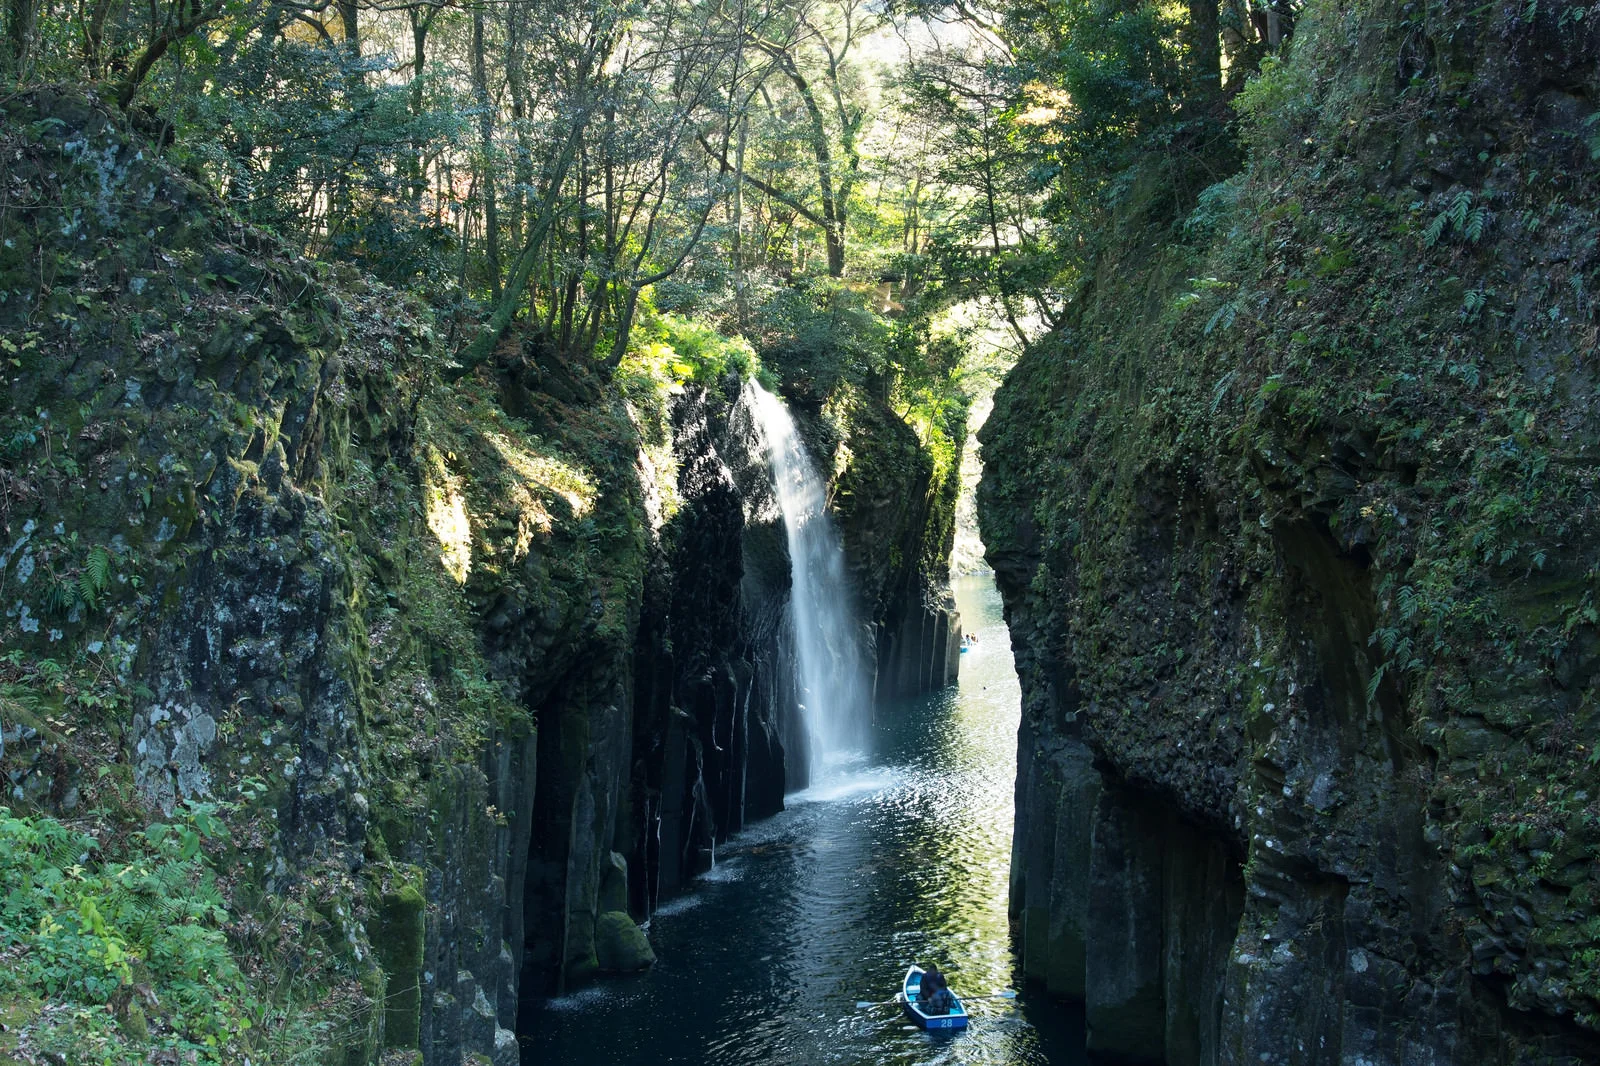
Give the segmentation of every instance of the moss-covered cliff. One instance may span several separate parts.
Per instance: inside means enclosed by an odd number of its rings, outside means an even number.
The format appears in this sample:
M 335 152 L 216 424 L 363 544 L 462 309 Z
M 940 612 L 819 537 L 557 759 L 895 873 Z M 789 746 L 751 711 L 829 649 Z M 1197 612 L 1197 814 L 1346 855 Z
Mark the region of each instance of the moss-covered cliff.
M 1026 695 L 1013 893 L 1030 973 L 1087 1002 L 1094 1046 L 1174 1062 L 1579 1062 L 1600 1049 L 1600 722 L 1594 710 L 1600 558 L 1594 295 L 1600 280 L 1593 105 L 1600 37 L 1574 5 L 1308 4 L 1288 58 L 1251 83 L 1239 100 L 1249 159 L 1240 173 L 1180 205 L 1155 183 L 1134 187 L 1066 327 L 1033 347 L 1004 385 L 984 434 L 983 536 L 1004 591 Z
M 141 1061 L 154 1046 L 221 1062 L 515 1061 L 518 1005 L 606 970 L 645 964 L 649 949 L 632 923 L 706 864 L 715 840 L 781 805 L 797 723 L 787 647 L 787 565 L 765 467 L 736 373 L 699 385 L 633 359 L 613 378 L 512 331 L 487 366 L 451 386 L 440 380 L 449 356 L 420 300 L 292 254 L 270 235 L 239 224 L 208 192 L 89 99 L 42 90 L 0 101 L 0 344 L 7 401 L 0 409 L 0 876 L 28 889 L 0 900 L 0 1054 L 61 1054 L 68 1061 Z M 844 435 L 858 498 L 898 493 L 893 481 L 861 482 L 861 468 L 930 467 L 914 436 L 882 405 L 863 400 Z M 875 534 L 906 545 L 938 544 L 949 519 L 931 488 L 927 505 L 877 511 Z M 864 571 L 862 595 L 885 611 L 927 590 L 896 563 Z
M 572 815 L 561 794 L 560 747 L 535 744 L 535 730 L 605 751 L 596 734 L 627 742 L 626 686 L 647 552 L 631 419 L 620 401 L 581 374 L 511 351 L 500 391 L 480 380 L 449 390 L 431 384 L 443 354 L 404 297 L 289 257 L 266 236 L 232 224 L 204 189 L 173 173 L 86 101 L 41 94 L 8 102 L 6 181 L 28 199 L 5 218 L 7 352 L 5 764 L 12 804 L 49 806 L 87 822 L 138 825 L 148 801 L 169 817 L 218 806 L 232 840 L 212 851 L 227 901 L 228 931 L 259 995 L 291 1019 L 321 1001 L 299 1039 L 370 1059 L 378 1046 L 418 1048 L 431 1061 L 457 1061 L 462 1047 L 515 1061 L 516 986 L 524 939 L 523 893 L 533 900 L 551 875 L 537 834 Z M 531 908 L 534 946 L 585 935 L 583 894 L 566 907 Z M 588 813 L 609 828 L 627 780 L 625 754 L 619 767 L 591 766 L 602 792 Z M 564 879 L 599 881 L 599 856 Z M 173 1040 L 187 1039 L 186 1018 L 167 1015 Z M 538 372 L 548 379 L 536 394 L 514 384 Z M 37 1046 L 52 1040 L 48 1014 L 38 1020 Z M 270 1054 L 276 1030 L 253 1039 Z M 108 841 L 102 860 L 124 858 Z

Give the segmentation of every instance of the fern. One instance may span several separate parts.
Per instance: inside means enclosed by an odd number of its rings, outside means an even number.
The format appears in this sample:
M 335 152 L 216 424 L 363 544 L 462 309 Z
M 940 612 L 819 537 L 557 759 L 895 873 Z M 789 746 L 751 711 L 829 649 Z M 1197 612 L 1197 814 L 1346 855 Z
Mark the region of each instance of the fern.
M 1472 209 L 1466 218 L 1462 231 L 1468 243 L 1476 244 L 1480 242 L 1487 229 L 1489 218 L 1489 211 L 1487 207 L 1481 205 Z
M 1377 693 L 1387 670 L 1388 664 L 1384 663 L 1379 665 L 1369 678 L 1366 688 L 1366 698 L 1369 703 L 1375 701 Z
M 1411 586 L 1403 586 L 1396 592 L 1396 602 L 1399 609 L 1401 620 L 1410 621 L 1417 613 L 1419 606 L 1419 602 L 1415 592 Z
M 112 554 L 105 547 L 96 547 L 90 553 L 86 563 L 85 572 L 92 577 L 93 584 L 97 592 L 102 591 L 108 587 L 111 579 L 113 560 Z
M 1459 190 L 1447 207 L 1434 218 L 1425 230 L 1423 236 L 1425 246 L 1432 248 L 1448 235 L 1453 234 L 1472 244 L 1479 243 L 1486 233 L 1491 219 L 1491 213 L 1486 205 L 1473 206 L 1474 195 L 1470 190 Z
M 58 615 L 68 615 L 79 600 L 77 584 L 69 577 L 52 580 L 45 585 L 42 596 L 43 604 L 46 611 Z
M 104 547 L 96 547 L 90 552 L 86 561 L 77 578 L 77 597 L 86 609 L 93 610 L 99 605 L 102 594 L 110 587 L 113 558 L 110 552 Z
M 1205 326 L 1203 331 L 1205 335 L 1210 335 L 1219 325 L 1224 330 L 1231 328 L 1237 316 L 1238 308 L 1236 301 L 1231 301 L 1222 305 L 1211 317 Z
M 1430 248 L 1436 245 L 1443 236 L 1448 224 L 1448 213 L 1441 213 L 1433 219 L 1424 232 L 1424 245 Z

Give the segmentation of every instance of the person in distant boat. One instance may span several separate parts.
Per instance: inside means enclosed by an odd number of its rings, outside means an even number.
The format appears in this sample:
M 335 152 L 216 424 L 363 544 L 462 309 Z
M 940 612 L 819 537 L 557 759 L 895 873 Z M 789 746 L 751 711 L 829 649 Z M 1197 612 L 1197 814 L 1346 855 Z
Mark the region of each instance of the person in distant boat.
M 935 964 L 930 963 L 921 978 L 919 998 L 923 1013 L 931 1016 L 948 1014 L 953 1003 L 954 999 L 942 974 Z

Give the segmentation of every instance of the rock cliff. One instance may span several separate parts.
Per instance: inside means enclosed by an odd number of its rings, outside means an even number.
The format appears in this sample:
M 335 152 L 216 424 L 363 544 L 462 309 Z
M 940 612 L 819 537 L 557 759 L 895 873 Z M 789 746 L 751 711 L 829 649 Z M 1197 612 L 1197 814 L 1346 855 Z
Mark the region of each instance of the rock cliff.
M 780 808 L 798 745 L 786 627 L 787 563 L 765 465 L 735 376 L 709 387 L 642 383 L 652 402 L 514 332 L 486 368 L 450 387 L 439 382 L 448 358 L 427 309 L 346 269 L 313 264 L 233 219 L 201 183 L 177 170 L 90 100 L 43 91 L 0 101 L 0 180 L 12 200 L 0 220 L 0 321 L 7 400 L 0 414 L 1 767 L 8 806 L 101 826 L 141 827 L 153 817 L 227 824 L 205 852 L 228 902 L 225 933 L 247 979 L 287 1009 L 327 1023 L 310 1035 L 325 1061 L 515 1062 L 518 1006 L 606 970 L 648 964 L 649 948 L 633 923 L 705 866 L 728 832 Z M 862 433 L 835 472 L 874 516 L 873 533 L 908 553 L 863 569 L 861 595 L 889 618 L 920 610 L 945 534 L 947 502 L 926 486 L 921 505 L 884 510 L 897 487 L 857 476 L 879 444 Z M 8 1031 L 50 1034 L 41 1002 L 7 1016 Z M 893 413 L 861 400 L 861 417 L 893 435 Z M 915 440 L 899 435 L 895 462 L 922 462 Z M 242 1051 L 269 1046 L 272 1034 L 233 1035 Z
M 1133 185 L 1066 327 L 1032 347 L 1005 383 L 984 433 L 983 536 L 1003 592 L 1024 690 L 1012 897 L 1028 975 L 1087 1005 L 1092 1049 L 1133 1059 L 1179 1063 L 1580 1063 L 1600 1056 L 1600 719 L 1596 719 L 1599 427 L 1595 402 L 1593 289 L 1600 281 L 1592 134 L 1598 37 L 1573 8 L 1307 4 L 1289 55 L 1239 98 L 1249 159 L 1241 172 L 1187 199 L 1172 190 L 1207 184 L 1180 159 Z

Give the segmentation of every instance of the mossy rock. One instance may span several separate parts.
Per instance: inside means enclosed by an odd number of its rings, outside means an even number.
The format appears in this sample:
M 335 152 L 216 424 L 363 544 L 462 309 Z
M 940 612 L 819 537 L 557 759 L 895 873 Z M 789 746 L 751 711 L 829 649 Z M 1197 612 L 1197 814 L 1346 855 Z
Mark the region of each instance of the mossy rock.
M 382 895 L 375 924 L 369 934 L 387 979 L 384 995 L 384 1046 L 391 1048 L 413 1048 L 419 1045 L 421 1011 L 420 976 L 424 959 L 426 926 L 425 921 L 426 901 L 422 889 L 421 871 L 414 867 L 400 867 L 391 889 Z
M 635 972 L 650 967 L 655 961 L 655 955 L 643 930 L 624 911 L 606 911 L 596 921 L 596 953 L 601 971 L 618 973 Z
M 40 1001 L 30 998 L 24 998 L 19 1001 L 7 1003 L 0 1002 L 0 1066 L 16 1061 L 13 1054 L 17 1051 L 21 1030 L 36 1019 L 42 1007 Z

